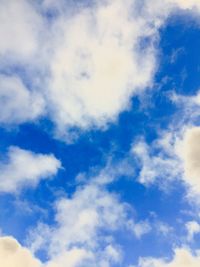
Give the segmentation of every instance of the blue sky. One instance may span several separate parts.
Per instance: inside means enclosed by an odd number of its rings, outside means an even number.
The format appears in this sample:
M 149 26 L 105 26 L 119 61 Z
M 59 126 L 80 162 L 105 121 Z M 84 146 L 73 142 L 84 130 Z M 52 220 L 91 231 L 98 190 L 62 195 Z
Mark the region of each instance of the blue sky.
M 200 236 L 200 129 L 199 120 L 200 98 L 200 26 L 200 5 L 198 0 L 154 0 L 146 1 L 132 0 L 80 1 L 60 0 L 56 2 L 51 0 L 31 1 L 24 0 L 13 1 L 0 0 L 0 33 L 2 41 L 0 45 L 0 139 L 0 265 L 7 267 L 191 267 L 200 266 L 199 246 Z

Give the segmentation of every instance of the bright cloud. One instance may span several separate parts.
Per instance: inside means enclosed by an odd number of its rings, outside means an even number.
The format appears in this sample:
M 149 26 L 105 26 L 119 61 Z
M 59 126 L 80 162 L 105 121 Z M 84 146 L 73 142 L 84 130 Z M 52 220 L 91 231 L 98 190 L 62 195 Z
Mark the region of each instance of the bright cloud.
M 33 94 L 27 89 L 21 80 L 22 77 L 16 77 L 11 74 L 1 78 L 0 88 L 2 100 L 5 96 L 8 100 L 5 106 L 5 111 L 0 122 L 22 123 L 28 120 L 33 120 L 45 112 L 47 106 L 49 117 L 56 123 L 58 131 L 63 134 L 70 127 L 79 127 L 83 129 L 94 126 L 102 127 L 111 121 L 115 120 L 120 112 L 128 108 L 131 97 L 152 84 L 155 71 L 157 66 L 156 59 L 156 41 L 159 37 L 158 30 L 174 7 L 191 8 L 198 6 L 198 2 L 192 1 L 190 5 L 186 1 L 172 0 L 167 0 L 162 3 L 158 1 L 154 1 L 155 8 L 152 8 L 151 1 L 144 1 L 143 8 L 135 1 L 126 0 L 125 2 L 120 0 L 114 1 L 97 2 L 65 14 L 64 4 L 61 0 L 57 5 L 50 1 L 44 1 L 40 7 L 24 0 L 20 0 L 17 4 L 13 1 L 1 1 L 0 34 L 2 38 L 0 49 L 0 60 L 5 71 L 18 65 L 27 71 L 35 91 L 39 90 L 40 94 Z M 50 22 L 44 13 L 52 9 L 57 10 L 56 15 Z M 13 101 L 13 94 L 17 97 L 17 102 Z M 36 73 L 40 73 L 40 77 L 35 78 Z M 10 56 L 6 61 L 5 56 Z M 32 67 L 27 69 L 27 64 Z M 15 39 L 13 43 L 10 38 Z M 45 27 L 49 28 L 48 33 Z
M 199 179 L 200 175 L 200 163 L 199 165 L 200 159 L 200 128 L 198 127 L 192 127 L 194 128 L 190 128 L 185 132 L 184 139 L 181 145 L 180 150 L 180 155 L 182 158 L 184 162 L 185 176 L 184 178 L 187 183 L 191 186 L 194 191 L 199 192 L 200 192 L 200 183 Z
M 6 159 L 0 161 L 0 192 L 15 192 L 19 189 L 26 186 L 33 186 L 37 185 L 41 178 L 47 178 L 52 176 L 56 174 L 61 165 L 61 163 L 52 155 L 37 154 L 30 151 L 24 150 L 17 147 L 10 147 Z
M 34 257 L 27 248 L 21 246 L 14 238 L 10 237 L 0 237 L 0 265 L 4 267 L 40 267 L 42 266 L 40 261 L 35 258 Z
M 80 127 L 85 128 L 93 124 L 99 126 L 103 125 L 108 121 L 115 119 L 118 113 L 122 110 L 127 108 L 130 96 L 150 84 L 155 65 L 155 52 L 153 46 L 149 45 L 148 48 L 142 50 L 139 45 L 140 39 L 146 37 L 152 38 L 153 34 L 155 30 L 150 28 L 147 23 L 142 17 L 134 18 L 130 11 L 132 11 L 133 2 L 128 0 L 125 3 L 121 1 L 108 1 L 104 4 L 99 4 L 92 8 L 83 9 L 77 14 L 73 18 L 63 19 L 56 25 L 61 31 L 61 36 L 57 36 L 57 43 L 55 47 L 55 54 L 51 62 L 51 70 L 52 74 L 48 93 L 51 100 L 56 122 L 62 126 L 71 126 L 76 125 Z

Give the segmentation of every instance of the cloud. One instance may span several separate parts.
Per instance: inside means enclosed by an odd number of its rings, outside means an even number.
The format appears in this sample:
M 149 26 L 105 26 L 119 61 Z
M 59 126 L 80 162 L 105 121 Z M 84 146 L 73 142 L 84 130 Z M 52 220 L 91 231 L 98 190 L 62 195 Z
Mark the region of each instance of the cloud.
M 119 202 L 116 196 L 108 192 L 102 187 L 98 185 L 90 184 L 76 190 L 76 191 L 71 198 L 61 198 L 56 204 L 56 224 L 54 228 L 43 224 L 39 225 L 37 230 L 33 230 L 30 241 L 33 250 L 45 248 L 49 256 L 50 260 L 47 266 L 64 259 L 63 266 L 67 265 L 71 254 L 77 252 L 76 265 L 79 261 L 80 266 L 92 266 L 92 262 L 96 266 L 101 266 L 102 261 L 106 262 L 106 266 L 115 259 L 120 259 L 120 251 L 116 248 L 114 240 L 111 239 L 112 233 L 123 227 L 123 226 L 126 215 L 126 208 L 125 204 Z M 102 234 L 105 229 L 109 234 Z
M 170 3 L 172 3 L 178 5 L 179 8 L 184 9 L 200 9 L 200 4 L 198 0 L 189 0 L 191 1 L 183 0 L 166 0 Z
M 122 261 L 122 254 L 120 244 L 117 239 L 117 232 L 128 233 L 137 238 L 142 238 L 143 235 L 148 233 L 151 229 L 147 222 L 139 221 L 135 223 L 134 213 L 131 206 L 120 200 L 119 196 L 108 191 L 106 182 L 111 183 L 108 179 L 103 179 L 103 171 L 98 175 L 85 184 L 78 187 L 74 193 L 68 197 L 63 197 L 56 202 L 55 207 L 55 224 L 51 226 L 43 223 L 39 223 L 37 228 L 31 229 L 28 241 L 29 245 L 32 251 L 45 250 L 48 255 L 49 259 L 47 266 L 53 266 L 62 261 L 63 267 L 68 265 L 70 255 L 74 252 L 77 256 L 73 266 L 91 266 L 106 267 Z M 104 182 L 100 183 L 100 177 Z
M 42 178 L 47 178 L 51 176 L 56 174 L 61 165 L 60 161 L 58 160 L 52 155 L 37 154 L 30 151 L 21 149 L 18 147 L 10 147 L 8 151 L 7 158 L 3 160 L 1 160 L 0 165 L 0 192 L 15 192 L 19 189 L 26 186 L 36 186 Z
M 183 159 L 184 165 L 184 169 L 185 173 L 184 178 L 185 182 L 192 187 L 192 190 L 199 193 L 200 191 L 200 184 L 199 180 L 200 174 L 200 163 L 199 165 L 200 159 L 200 127 L 191 127 L 193 128 L 188 128 L 185 132 L 183 140 L 180 144 L 179 153 L 180 157 Z
M 170 97 L 170 99 L 177 107 L 181 113 L 182 114 L 176 122 L 179 126 L 183 127 L 183 124 L 187 124 L 184 126 L 186 126 L 189 124 L 195 124 L 199 117 L 200 111 L 199 113 L 200 101 L 200 91 L 198 90 L 196 94 L 189 96 L 177 94 L 176 92 L 172 92 L 169 97 Z
M 147 22 L 142 18 L 134 18 L 130 11 L 134 13 L 133 2 L 128 0 L 124 2 L 119 1 L 106 1 L 106 3 L 99 3 L 94 7 L 89 7 L 81 10 L 72 17 L 66 19 L 62 17 L 60 22 L 57 27 L 61 32 L 61 37 L 57 36 L 57 43 L 55 47 L 54 55 L 51 61 L 51 75 L 48 95 L 52 104 L 52 109 L 54 113 L 54 118 L 60 127 L 65 126 L 77 126 L 83 128 L 93 125 L 101 126 L 116 118 L 119 112 L 127 108 L 132 94 L 150 85 L 155 66 L 155 51 L 151 43 L 144 49 L 140 49 L 139 42 L 143 37 L 153 38 L 155 31 L 149 27 Z
M 14 238 L 6 236 L 7 237 L 0 237 L 0 266 L 7 267 L 42 267 L 41 262 L 34 257 L 27 248 L 21 246 Z
M 167 130 L 166 132 L 160 132 L 158 139 L 155 139 L 151 144 L 147 144 L 143 138 L 141 138 L 133 143 L 131 151 L 132 156 L 136 159 L 136 163 L 139 167 L 139 171 L 138 180 L 141 184 L 150 185 L 156 183 L 164 189 L 168 182 L 174 179 L 181 175 L 182 171 L 182 167 L 181 162 L 176 153 L 176 134 Z
M 39 47 L 38 48 L 39 42 L 38 43 L 39 34 L 39 30 L 41 26 L 41 19 L 39 15 L 33 7 L 26 0 L 12 1 L 0 0 L 1 7 L 0 14 L 0 36 L 1 40 L 0 47 L 0 56 L 2 57 L 9 58 L 14 57 L 18 61 L 26 60 L 34 55 Z
M 189 250 L 185 248 L 179 248 L 175 250 L 175 251 L 173 259 L 170 261 L 169 261 L 162 259 L 156 259 L 152 258 L 140 259 L 138 267 L 198 267 L 200 264 L 200 257 L 198 253 L 194 254 Z
M 152 230 L 151 225 L 150 226 L 149 222 L 145 221 L 144 222 L 134 223 L 133 221 L 129 220 L 128 223 L 129 228 L 128 226 L 128 228 L 133 232 L 135 236 L 139 239 L 144 235 L 148 233 Z
M 29 91 L 24 84 L 21 79 L 17 76 L 0 75 L 0 107 L 1 105 L 0 123 L 5 124 L 17 124 L 25 122 L 34 120 L 39 117 L 43 113 L 44 107 L 44 100 L 39 93 Z
M 45 267 L 76 267 L 80 266 L 81 262 L 92 259 L 92 255 L 85 250 L 83 249 L 73 248 L 69 251 L 65 251 L 67 252 L 62 253 L 46 264 Z
M 92 127 L 103 127 L 116 120 L 120 112 L 129 108 L 130 101 L 132 96 L 141 92 L 152 85 L 155 72 L 158 64 L 156 56 L 160 27 L 164 24 L 167 17 L 178 7 L 183 9 L 196 10 L 199 5 L 199 1 L 169 0 L 143 1 L 142 7 L 138 1 L 118 0 L 94 1 L 88 5 L 74 4 L 70 1 L 60 1 L 56 4 L 49 0 L 42 1 L 41 5 L 23 0 L 17 2 L 1 0 L 0 22 L 0 36 L 2 40 L 0 47 L 1 72 L 7 72 L 7 77 L 1 77 L 9 86 L 8 94 L 5 93 L 4 84 L 0 84 L 0 96 L 9 98 L 8 103 L 4 104 L 6 112 L 0 121 L 0 123 L 21 123 L 36 119 L 42 114 L 49 117 L 56 125 L 58 135 L 64 136 L 69 129 L 76 127 L 86 130 Z M 27 75 L 34 93 L 25 87 L 22 81 L 24 73 Z M 11 91 L 16 95 L 17 102 L 12 101 Z M 16 79 L 16 87 L 12 86 Z M 23 72 L 16 71 L 19 67 Z M 11 120 L 12 113 L 16 114 Z

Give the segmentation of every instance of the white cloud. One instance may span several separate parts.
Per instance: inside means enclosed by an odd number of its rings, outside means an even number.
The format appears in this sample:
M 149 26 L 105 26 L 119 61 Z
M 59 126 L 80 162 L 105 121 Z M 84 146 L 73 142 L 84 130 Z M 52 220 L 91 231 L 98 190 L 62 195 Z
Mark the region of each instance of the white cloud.
M 7 124 L 13 123 L 16 124 L 36 119 L 43 113 L 44 107 L 44 101 L 40 94 L 36 92 L 32 92 L 28 90 L 20 78 L 16 76 L 0 75 L 0 104 L 1 108 L 0 119 L 0 123 Z
M 33 230 L 31 244 L 33 251 L 44 247 L 47 250 L 50 260 L 47 266 L 64 259 L 63 266 L 67 265 L 70 259 L 68 258 L 73 251 L 78 251 L 76 264 L 82 262 L 81 266 L 92 266 L 92 263 L 99 262 L 94 265 L 101 266 L 101 261 L 105 261 L 107 265 L 111 262 L 120 259 L 119 251 L 115 247 L 114 240 L 111 239 L 112 232 L 124 227 L 123 226 L 126 215 L 126 208 L 125 204 L 119 202 L 116 196 L 109 193 L 101 186 L 93 184 L 89 184 L 77 190 L 71 198 L 64 198 L 59 200 L 56 205 L 56 216 L 55 218 L 57 223 L 55 227 L 50 227 L 47 225 L 39 225 L 38 230 Z M 111 236 L 102 232 L 105 229 Z
M 22 69 L 26 69 L 32 88 L 40 92 L 41 96 L 31 94 L 19 80 L 12 90 L 19 102 L 14 103 L 13 96 L 9 95 L 9 105 L 5 105 L 6 114 L 9 118 L 8 122 L 22 123 L 26 121 L 35 119 L 44 112 L 45 107 L 48 107 L 48 114 L 57 126 L 57 131 L 63 136 L 69 128 L 78 127 L 84 129 L 94 126 L 101 127 L 112 121 L 116 120 L 120 112 L 129 108 L 129 103 L 132 96 L 152 85 L 155 71 L 157 66 L 156 59 L 156 41 L 159 37 L 159 29 L 173 10 L 178 8 L 193 10 L 197 10 L 199 2 L 194 0 L 189 2 L 183 0 L 145 1 L 141 7 L 139 1 L 119 0 L 94 1 L 91 5 L 80 5 L 62 1 L 56 4 L 49 0 L 42 1 L 41 5 L 24 0 L 16 1 L 1 0 L 0 22 L 0 36 L 2 41 L 0 45 L 0 58 L 2 69 L 6 70 L 19 65 Z M 52 19 L 47 18 L 46 13 L 55 11 Z M 14 111 L 17 115 L 11 121 L 10 116 Z M 18 79 L 11 74 L 11 83 L 13 79 Z M 1 88 L 3 97 L 6 91 Z M 31 96 L 24 99 L 24 94 Z M 42 99 L 45 98 L 45 106 Z M 6 56 L 10 60 L 5 60 Z
M 68 266 L 69 256 L 73 251 L 77 251 L 77 258 L 73 266 L 89 266 L 108 267 L 115 263 L 120 263 L 122 259 L 121 249 L 116 238 L 118 231 L 129 233 L 140 239 L 144 234 L 148 233 L 151 229 L 147 222 L 140 221 L 135 222 L 132 208 L 128 204 L 121 201 L 118 196 L 108 191 L 106 185 L 111 180 L 103 179 L 103 170 L 99 176 L 95 177 L 84 185 L 78 187 L 72 196 L 59 199 L 56 204 L 55 209 L 56 209 L 55 218 L 56 224 L 52 226 L 40 223 L 37 228 L 31 231 L 28 241 L 32 251 L 43 249 L 48 253 L 49 259 L 47 266 L 56 266 L 57 262 L 63 261 L 62 266 Z M 100 177 L 105 181 L 100 183 Z
M 80 266 L 81 262 L 85 262 L 86 260 L 90 260 L 92 257 L 92 255 L 85 250 L 83 249 L 76 248 L 72 248 L 70 251 L 66 251 L 63 253 L 61 253 L 52 260 L 48 262 L 45 266 L 46 267 L 76 267 Z
M 1 40 L 0 45 L 0 56 L 8 58 L 13 57 L 19 61 L 26 59 L 35 54 L 38 48 L 39 29 L 41 26 L 41 19 L 39 15 L 30 4 L 29 1 L 23 0 L 16 1 L 12 0 L 11 1 L 1 0 L 0 2 L 1 6 L 0 13 L 0 36 Z
M 192 190 L 199 193 L 200 191 L 200 184 L 199 180 L 200 174 L 200 163 L 199 165 L 200 159 L 200 127 L 191 127 L 193 128 L 188 128 L 185 132 L 183 140 L 179 145 L 179 152 L 178 150 L 179 155 L 183 160 L 184 164 L 184 168 L 185 172 L 184 177 L 185 182 L 192 187 Z
M 175 251 L 173 259 L 168 261 L 163 259 L 146 258 L 140 259 L 138 266 L 139 267 L 199 267 L 200 263 L 200 256 L 198 252 L 193 254 L 191 251 L 185 248 L 179 248 L 175 250 Z
M 27 248 L 22 247 L 14 238 L 10 237 L 6 236 L 8 237 L 0 237 L 0 266 L 5 267 L 42 267 L 41 262 L 34 257 Z
M 26 186 L 33 186 L 37 185 L 39 181 L 43 178 L 47 178 L 51 176 L 56 174 L 58 169 L 62 165 L 53 155 L 37 154 L 30 151 L 21 149 L 17 147 L 10 147 L 8 153 L 7 158 L 1 160 L 0 165 L 0 192 L 15 192 L 19 189 Z
M 119 112 L 127 108 L 129 102 L 130 96 L 150 84 L 155 65 L 155 52 L 153 46 L 149 44 L 148 48 L 141 50 L 138 44 L 140 38 L 145 37 L 153 38 L 155 30 L 149 27 L 147 22 L 142 18 L 134 18 L 133 7 L 133 2 L 128 0 L 123 1 L 108 1 L 105 3 L 98 3 L 97 6 L 83 9 L 74 16 L 67 19 L 62 18 L 57 27 L 61 30 L 61 36 L 57 40 L 51 66 L 52 75 L 48 94 L 51 100 L 55 119 L 60 126 L 77 126 L 84 128 L 93 125 L 101 126 L 116 118 Z
M 131 152 L 136 159 L 140 168 L 138 179 L 140 183 L 147 185 L 154 183 L 158 183 L 164 189 L 168 182 L 173 179 L 178 177 L 182 172 L 182 167 L 181 162 L 177 156 L 175 151 L 176 137 L 172 132 L 165 132 L 160 133 L 160 137 L 150 144 L 148 144 L 142 139 L 134 143 L 132 146 Z

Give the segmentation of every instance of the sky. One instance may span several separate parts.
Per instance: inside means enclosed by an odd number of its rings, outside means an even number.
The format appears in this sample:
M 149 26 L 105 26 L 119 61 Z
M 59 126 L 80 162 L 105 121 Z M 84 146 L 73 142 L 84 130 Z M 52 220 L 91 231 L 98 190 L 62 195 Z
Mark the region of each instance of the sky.
M 9 267 L 200 267 L 200 262 L 200 59 L 200 0 L 194 0 L 30 0 L 0 0 L 0 187 L 0 266 Z

